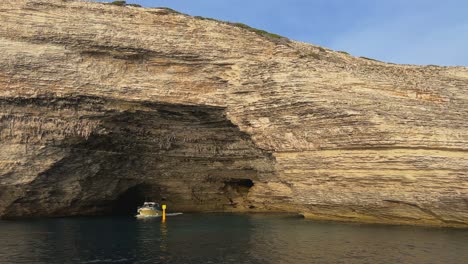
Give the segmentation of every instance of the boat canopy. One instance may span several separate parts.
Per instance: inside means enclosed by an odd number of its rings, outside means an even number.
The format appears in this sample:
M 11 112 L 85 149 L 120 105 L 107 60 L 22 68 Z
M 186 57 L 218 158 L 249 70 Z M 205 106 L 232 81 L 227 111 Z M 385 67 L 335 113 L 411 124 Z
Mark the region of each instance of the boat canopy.
M 148 207 L 155 207 L 160 205 L 154 202 L 145 202 L 143 205 L 143 206 Z

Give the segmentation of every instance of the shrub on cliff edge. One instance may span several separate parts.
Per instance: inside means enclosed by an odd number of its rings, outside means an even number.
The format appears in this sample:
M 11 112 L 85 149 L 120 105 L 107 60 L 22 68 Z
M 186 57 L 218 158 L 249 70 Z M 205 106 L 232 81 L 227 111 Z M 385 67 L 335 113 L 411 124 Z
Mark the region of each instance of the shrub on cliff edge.
M 114 1 L 109 3 L 112 5 L 121 6 L 126 6 L 126 1 Z
M 127 6 L 138 7 L 142 7 L 141 5 L 137 4 L 127 4 L 126 1 L 114 1 L 107 4 L 109 4 L 119 6 Z

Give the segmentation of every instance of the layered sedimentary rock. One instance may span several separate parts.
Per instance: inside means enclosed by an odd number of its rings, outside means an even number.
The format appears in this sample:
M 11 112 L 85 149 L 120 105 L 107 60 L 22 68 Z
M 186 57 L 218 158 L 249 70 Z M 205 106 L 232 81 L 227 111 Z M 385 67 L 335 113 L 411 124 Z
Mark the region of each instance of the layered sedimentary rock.
M 0 1 L 0 217 L 13 217 L 86 215 L 131 212 L 144 200 L 165 200 L 171 209 L 188 211 L 293 212 L 317 219 L 468 227 L 468 69 L 463 67 L 416 66 L 389 64 L 284 39 L 242 26 L 180 14 L 167 9 L 148 9 L 66 1 Z

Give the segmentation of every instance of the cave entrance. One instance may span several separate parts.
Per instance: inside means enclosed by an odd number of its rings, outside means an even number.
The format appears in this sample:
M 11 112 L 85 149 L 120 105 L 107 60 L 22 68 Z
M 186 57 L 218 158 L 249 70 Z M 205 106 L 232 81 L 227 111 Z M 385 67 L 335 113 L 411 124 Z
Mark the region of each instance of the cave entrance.
M 51 161 L 56 160 L 48 170 L 40 172 L 26 188 L 39 191 L 18 194 L 15 199 L 5 204 L 5 208 L 15 208 L 17 214 L 82 215 L 108 214 L 134 215 L 137 208 L 147 201 L 162 202 L 161 196 L 166 197 L 171 210 L 190 211 L 217 211 L 250 208 L 254 182 L 275 177 L 275 159 L 272 154 L 256 145 L 251 136 L 230 120 L 225 107 L 202 105 L 189 105 L 132 100 L 107 99 L 99 97 L 76 96 L 59 98 L 53 97 L 7 101 L 3 105 L 34 116 L 40 111 L 45 116 L 25 121 L 33 127 L 27 137 L 38 141 L 30 145 L 45 147 L 44 152 Z M 27 155 L 27 159 L 36 160 L 35 152 Z M 14 167 L 16 172 L 21 172 L 23 167 Z M 65 186 L 79 186 L 79 190 Z M 41 209 L 46 203 L 48 208 Z
M 239 192 L 244 193 L 248 193 L 249 189 L 254 186 L 254 182 L 250 179 L 230 179 L 226 181 L 224 181 L 225 187 L 225 188 L 229 188 L 237 190 Z
M 254 186 L 254 182 L 250 179 L 230 179 L 225 181 L 224 180 L 223 194 L 229 199 L 230 205 L 234 208 L 238 208 L 239 206 L 244 207 L 249 207 L 250 209 L 254 208 L 250 205 L 246 204 L 247 197 L 250 190 Z
M 135 215 L 137 208 L 141 206 L 144 202 L 148 201 L 161 202 L 161 196 L 158 187 L 146 184 L 139 184 L 128 189 L 120 195 L 119 195 L 117 199 L 113 201 L 111 207 L 111 211 L 113 215 Z

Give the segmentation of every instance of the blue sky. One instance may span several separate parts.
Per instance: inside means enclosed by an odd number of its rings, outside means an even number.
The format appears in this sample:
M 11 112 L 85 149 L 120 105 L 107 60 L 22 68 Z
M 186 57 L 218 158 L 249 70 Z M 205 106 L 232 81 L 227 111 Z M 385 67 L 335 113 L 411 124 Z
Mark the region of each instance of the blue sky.
M 415 64 L 459 65 L 468 66 L 468 0 L 287 0 L 151 0 L 127 0 L 127 3 L 135 3 L 150 7 L 169 7 L 187 14 L 203 16 L 236 22 L 240 22 L 297 40 L 315 44 L 334 49 L 346 51 L 356 56 L 365 56 L 389 62 Z

